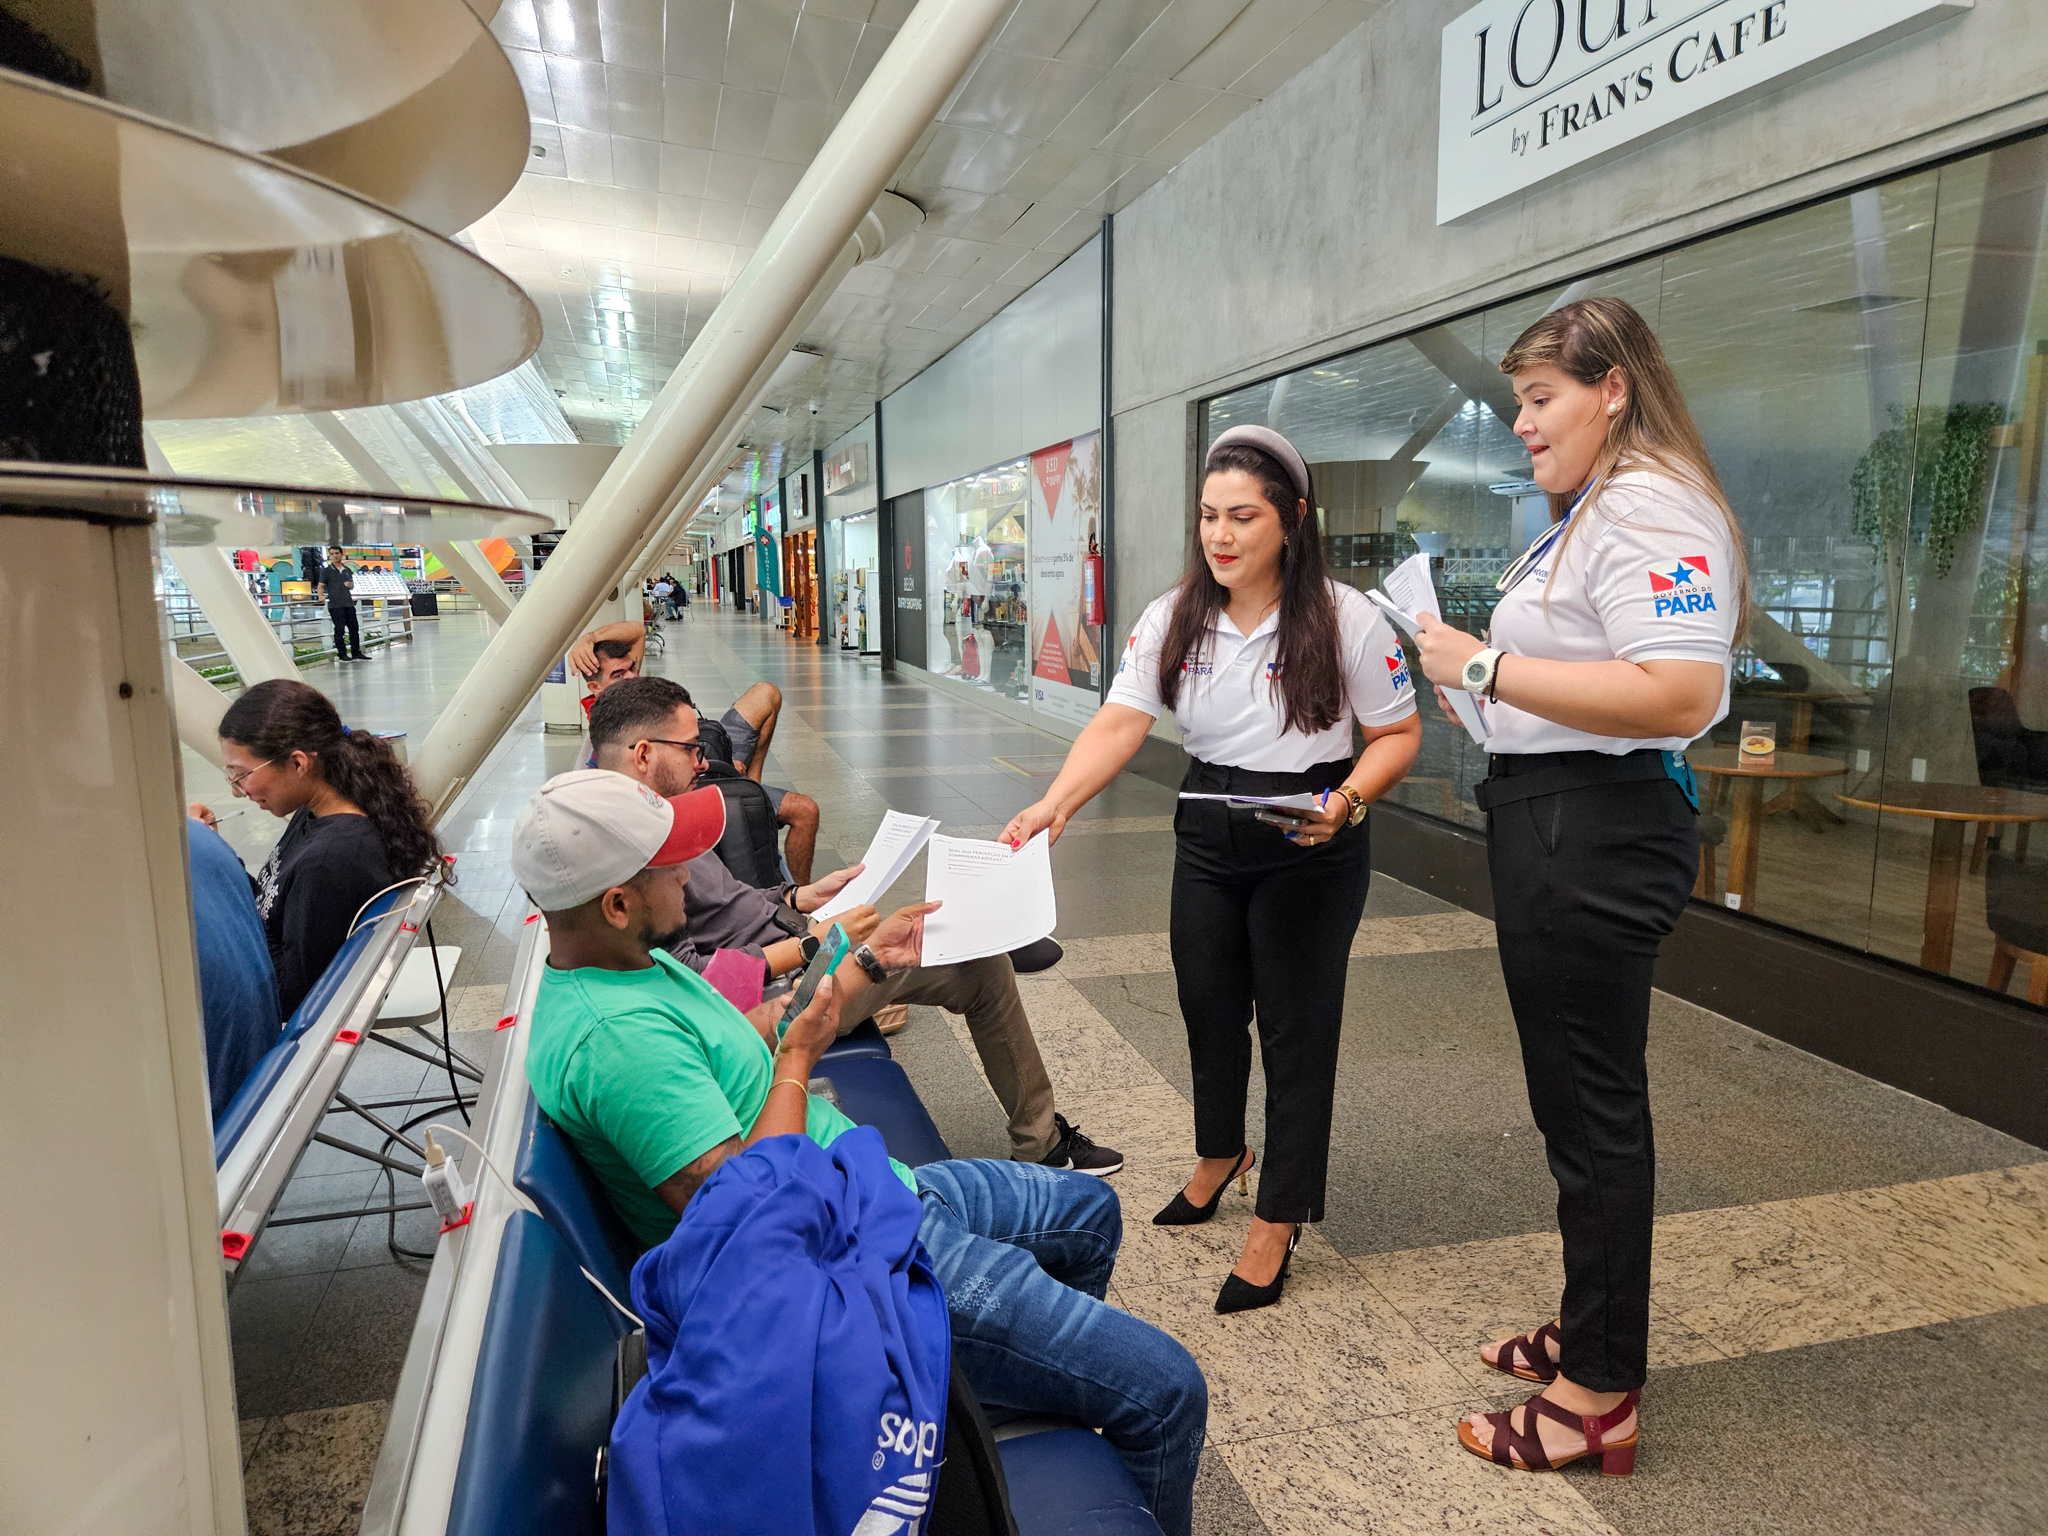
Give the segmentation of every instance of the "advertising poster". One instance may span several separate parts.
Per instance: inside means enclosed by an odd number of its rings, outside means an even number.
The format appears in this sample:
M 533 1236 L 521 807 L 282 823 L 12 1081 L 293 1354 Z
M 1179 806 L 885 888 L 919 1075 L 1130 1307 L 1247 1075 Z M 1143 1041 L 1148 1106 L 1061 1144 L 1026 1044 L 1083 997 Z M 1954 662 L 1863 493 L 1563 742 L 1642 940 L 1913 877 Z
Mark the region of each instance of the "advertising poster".
M 1033 707 L 1072 724 L 1085 724 L 1094 714 L 1101 700 L 1103 625 L 1100 534 L 1101 500 L 1100 433 L 1093 433 L 1032 454 L 1029 531 L 1031 700 Z

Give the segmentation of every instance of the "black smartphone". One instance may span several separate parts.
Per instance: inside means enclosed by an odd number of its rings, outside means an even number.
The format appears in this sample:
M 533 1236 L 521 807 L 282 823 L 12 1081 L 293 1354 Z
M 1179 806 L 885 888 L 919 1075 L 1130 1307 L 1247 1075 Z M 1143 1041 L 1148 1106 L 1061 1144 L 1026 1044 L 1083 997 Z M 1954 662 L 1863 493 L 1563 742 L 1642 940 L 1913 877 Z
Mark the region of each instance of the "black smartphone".
M 849 939 L 842 926 L 835 923 L 829 930 L 790 996 L 780 1021 L 780 1027 L 784 1028 L 810 1005 L 823 979 L 833 971 L 851 947 Z
M 1318 823 L 1294 813 L 1259 808 L 1254 810 L 1254 820 L 1291 832 L 1307 831 Z

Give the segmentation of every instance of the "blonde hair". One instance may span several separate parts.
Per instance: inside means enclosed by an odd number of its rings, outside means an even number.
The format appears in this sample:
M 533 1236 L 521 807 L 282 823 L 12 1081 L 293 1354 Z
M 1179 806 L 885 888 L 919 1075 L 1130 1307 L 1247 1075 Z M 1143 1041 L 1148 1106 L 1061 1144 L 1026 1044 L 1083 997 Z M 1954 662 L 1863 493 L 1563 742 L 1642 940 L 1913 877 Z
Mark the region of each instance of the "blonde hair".
M 1554 366 L 1584 386 L 1596 387 L 1617 370 L 1626 388 L 1622 408 L 1611 423 L 1584 500 L 1590 506 L 1615 474 L 1636 470 L 1657 471 L 1694 488 L 1717 508 L 1725 521 L 1734 559 L 1734 590 L 1739 603 L 1735 644 L 1740 645 L 1748 634 L 1749 580 L 1744 538 L 1720 478 L 1656 336 L 1639 311 L 1624 299 L 1594 296 L 1559 307 L 1524 330 L 1498 364 L 1503 373 L 1514 377 L 1541 366 Z M 1572 497 L 1554 492 L 1549 497 L 1553 524 L 1563 517 Z M 1559 560 L 1578 529 L 1568 526 L 1558 548 Z

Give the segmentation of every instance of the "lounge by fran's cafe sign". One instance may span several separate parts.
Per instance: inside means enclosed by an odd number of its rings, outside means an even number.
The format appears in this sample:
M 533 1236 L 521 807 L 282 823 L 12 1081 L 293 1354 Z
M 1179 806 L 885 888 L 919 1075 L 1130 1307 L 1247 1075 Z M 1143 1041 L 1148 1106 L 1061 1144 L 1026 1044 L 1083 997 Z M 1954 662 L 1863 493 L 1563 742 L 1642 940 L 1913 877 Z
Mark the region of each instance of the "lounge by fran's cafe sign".
M 1630 148 L 1650 135 L 1971 9 L 1975 0 L 1484 0 L 1444 29 L 1442 43 L 1438 215 L 1440 225 L 1480 211 L 1554 177 Z

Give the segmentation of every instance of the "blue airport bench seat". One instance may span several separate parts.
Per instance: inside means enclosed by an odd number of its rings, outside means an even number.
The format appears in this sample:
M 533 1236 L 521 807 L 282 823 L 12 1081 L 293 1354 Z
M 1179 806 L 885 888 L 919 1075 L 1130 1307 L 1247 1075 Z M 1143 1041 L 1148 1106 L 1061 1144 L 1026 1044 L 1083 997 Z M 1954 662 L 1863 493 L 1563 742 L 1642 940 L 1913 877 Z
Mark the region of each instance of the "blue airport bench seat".
M 369 906 L 359 927 L 346 941 L 284 1025 L 278 1040 L 250 1071 L 217 1120 L 214 1129 L 217 1168 L 223 1163 L 295 1056 L 299 1041 L 333 1000 L 361 952 L 371 943 L 378 921 L 402 901 L 411 900 L 410 887 L 380 895 Z
M 856 1123 L 879 1129 L 891 1156 L 911 1167 L 946 1159 L 952 1155 L 901 1066 L 889 1059 L 861 1056 L 820 1059 L 816 1074 L 830 1079 L 845 1115 Z
M 514 1185 L 531 1200 L 572 1251 L 578 1263 L 620 1300 L 629 1302 L 629 1278 L 632 1265 L 643 1250 L 613 1210 L 598 1181 L 562 1131 L 542 1111 L 529 1090 L 513 1174 Z M 619 1334 L 627 1330 L 627 1321 L 613 1311 Z
M 576 1257 L 545 1220 L 520 1210 L 509 1216 L 498 1257 L 493 1290 L 477 1361 L 463 1446 L 446 1529 L 447 1536 L 603 1536 L 595 1483 L 598 1450 L 609 1441 L 617 1337 L 608 1306 L 581 1274 Z
M 894 1055 L 873 1019 L 861 1021 L 822 1053 L 821 1064 L 847 1058 L 863 1056 L 891 1059 Z

